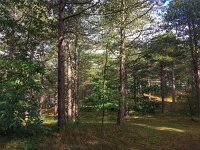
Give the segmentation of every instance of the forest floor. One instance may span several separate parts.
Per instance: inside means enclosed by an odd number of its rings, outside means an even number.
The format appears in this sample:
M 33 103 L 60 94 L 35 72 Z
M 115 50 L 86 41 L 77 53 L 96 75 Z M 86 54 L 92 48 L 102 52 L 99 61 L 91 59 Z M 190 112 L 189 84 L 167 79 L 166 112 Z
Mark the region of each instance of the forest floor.
M 107 112 L 105 119 L 104 131 L 102 135 L 101 128 L 101 112 L 92 112 L 82 113 L 81 115 L 81 119 L 79 124 L 68 124 L 64 130 L 57 132 L 56 128 L 56 118 L 52 115 L 47 115 L 43 116 L 45 132 L 42 132 L 33 136 L 21 135 L 4 136 L 0 136 L 0 149 L 5 150 L 51 150 L 119 150 L 200 150 L 200 122 L 196 121 L 192 121 L 191 119 L 176 115 L 162 114 L 155 115 L 149 116 L 128 116 L 124 124 L 120 127 L 115 124 L 116 118 L 115 119 L 116 113 L 111 112 Z

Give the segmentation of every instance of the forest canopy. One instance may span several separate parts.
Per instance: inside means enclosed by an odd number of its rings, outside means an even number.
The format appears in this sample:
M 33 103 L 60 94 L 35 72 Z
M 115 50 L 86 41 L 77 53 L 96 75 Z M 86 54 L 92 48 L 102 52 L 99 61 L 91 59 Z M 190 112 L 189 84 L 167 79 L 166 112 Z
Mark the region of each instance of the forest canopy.
M 198 122 L 200 115 L 200 71 L 199 67 L 200 31 L 200 0 L 194 0 L 28 0 L 6 0 L 0 2 L 0 134 L 6 135 L 21 132 L 32 134 L 42 131 L 46 131 L 45 121 L 50 116 L 54 118 L 54 127 L 59 130 L 72 125 L 84 123 L 88 114 L 99 116 L 100 129 L 102 133 L 106 131 L 108 116 L 112 115 L 113 123 L 122 127 L 127 124 L 127 119 L 134 116 L 161 115 L 173 116 L 178 114 L 183 117 L 188 117 Z

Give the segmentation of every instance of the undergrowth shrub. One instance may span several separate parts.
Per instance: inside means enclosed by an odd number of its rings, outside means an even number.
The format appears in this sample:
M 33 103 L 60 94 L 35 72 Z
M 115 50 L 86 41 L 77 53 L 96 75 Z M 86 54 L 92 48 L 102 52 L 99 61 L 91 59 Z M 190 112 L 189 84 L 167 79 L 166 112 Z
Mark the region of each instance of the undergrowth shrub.
M 189 92 L 191 93 L 187 93 L 184 95 L 179 96 L 177 99 L 178 102 L 183 104 L 183 107 L 181 112 L 180 113 L 187 116 L 194 117 L 192 116 L 197 116 L 197 107 L 196 102 L 197 104 L 195 94 L 194 92 Z
M 138 100 L 135 100 L 135 102 L 133 106 L 133 110 L 138 113 L 143 115 L 147 114 L 151 114 L 156 113 L 154 112 L 160 108 L 160 104 L 157 102 L 149 100 L 147 97 L 140 97 L 142 98 L 138 98 Z
M 0 71 L 0 83 L 1 81 L 0 88 L 0 129 L 4 132 L 14 132 L 22 129 L 30 131 L 34 133 L 34 129 L 40 126 L 41 123 L 38 111 L 38 100 L 37 95 L 39 94 L 41 87 L 38 81 L 32 77 L 36 77 L 43 72 L 39 62 L 37 61 L 31 61 L 27 59 L 22 60 L 20 59 L 2 59 L 0 62 L 1 69 L 7 73 L 2 75 Z

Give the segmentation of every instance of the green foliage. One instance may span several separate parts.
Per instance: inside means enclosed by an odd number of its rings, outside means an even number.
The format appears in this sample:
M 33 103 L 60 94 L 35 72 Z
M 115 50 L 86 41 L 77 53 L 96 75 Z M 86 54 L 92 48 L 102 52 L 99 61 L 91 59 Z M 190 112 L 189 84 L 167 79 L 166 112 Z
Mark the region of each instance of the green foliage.
M 179 96 L 177 100 L 178 100 L 178 102 L 183 104 L 183 108 L 181 109 L 181 113 L 184 115 L 188 116 L 193 117 L 197 115 L 197 109 L 195 93 L 193 92 L 189 92 L 191 93 L 187 93 L 184 95 Z
M 38 127 L 41 123 L 38 110 L 38 98 L 41 91 L 40 77 L 44 72 L 44 66 L 41 65 L 41 53 L 45 53 L 46 47 L 48 47 L 47 36 L 51 29 L 50 26 L 49 20 L 47 16 L 48 12 L 46 3 L 43 1 L 36 1 L 13 0 L 9 1 L 5 1 L 0 4 L 0 43 L 1 41 L 0 50 L 0 118 L 0 125 L 1 130 L 8 132 L 24 129 L 30 133 L 34 134 L 34 129 Z
M 117 110 L 118 106 L 118 97 L 116 93 L 116 90 L 111 87 L 108 86 L 104 87 L 106 89 L 103 89 L 102 81 L 96 78 L 97 79 L 93 79 L 92 85 L 91 93 L 86 99 L 85 102 L 86 108 L 101 109 L 102 109 L 102 105 L 103 99 L 104 98 L 105 109 L 108 110 L 113 110 L 111 111 Z
M 35 125 L 39 125 L 41 122 L 37 111 L 38 109 L 37 99 L 36 94 L 40 91 L 40 87 L 36 80 L 32 78 L 34 74 L 35 75 L 42 72 L 42 69 L 40 65 L 37 61 L 24 60 L 10 59 L 3 59 L 0 61 L 1 65 L 1 70 L 0 75 L 1 73 L 0 82 L 1 80 L 0 91 L 0 120 L 2 128 L 7 131 L 19 129 L 24 127 L 34 129 Z
M 133 106 L 133 110 L 139 113 L 140 114 L 144 115 L 147 114 L 151 114 L 155 113 L 155 111 L 159 109 L 160 106 L 158 102 L 152 101 L 150 100 L 146 97 L 141 97 L 137 100 L 135 100 L 135 104 Z
M 174 61 L 174 57 L 176 50 L 175 52 L 176 39 L 175 35 L 174 35 L 171 33 L 166 33 L 164 34 L 158 35 L 152 39 L 151 43 L 150 44 L 148 49 L 144 55 L 146 58 L 152 62 L 167 63 L 173 62 Z
M 160 86 L 158 85 L 150 85 L 152 86 L 147 86 L 142 88 L 142 93 L 150 93 L 148 92 L 159 93 L 160 91 Z
M 174 1 L 171 1 L 167 10 L 167 12 L 165 15 L 165 20 L 170 23 L 170 26 L 168 27 L 176 29 L 179 34 L 177 35 L 185 36 L 183 35 L 188 35 L 190 34 L 187 30 L 193 30 L 198 36 L 199 32 L 199 25 L 200 11 L 199 13 L 200 7 L 200 1 L 198 0 L 178 0 Z M 189 24 L 190 28 L 190 29 L 185 27 L 188 27 Z M 185 29 L 187 29 L 186 30 L 182 30 Z M 192 25 L 193 23 L 193 27 Z M 198 37 L 199 39 L 199 36 Z

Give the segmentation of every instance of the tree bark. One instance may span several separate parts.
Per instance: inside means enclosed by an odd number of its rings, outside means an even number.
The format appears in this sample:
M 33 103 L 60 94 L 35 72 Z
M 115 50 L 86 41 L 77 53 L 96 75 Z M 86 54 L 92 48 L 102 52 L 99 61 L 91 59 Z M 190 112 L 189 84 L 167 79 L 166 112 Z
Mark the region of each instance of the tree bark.
M 172 111 L 175 111 L 175 107 L 176 97 L 176 91 L 175 78 L 174 68 L 174 64 L 172 64 L 172 82 L 171 80 L 172 84 Z
M 45 84 L 45 80 L 44 73 L 41 74 L 40 82 L 42 89 L 41 96 L 40 94 L 39 101 L 39 113 L 42 114 L 42 109 L 43 105 L 44 101 L 45 103 L 46 97 L 47 96 L 44 90 Z M 43 48 L 42 51 L 40 53 L 40 62 L 42 66 L 42 67 L 45 71 L 45 62 L 44 58 L 45 56 Z
M 105 92 L 106 88 L 105 90 L 106 86 L 106 74 L 107 70 L 108 56 L 108 49 L 107 51 L 108 47 L 107 49 L 108 45 L 106 48 L 106 53 L 104 66 L 103 71 L 103 88 L 102 103 L 102 117 L 101 132 L 103 133 L 104 122 L 105 112 Z
M 129 115 L 128 104 L 127 98 L 125 98 L 124 107 L 124 117 L 127 117 Z M 126 65 L 125 68 L 125 88 L 126 92 L 125 90 L 127 96 L 128 83 L 127 80 L 128 78 Z
M 73 103 L 74 102 L 73 106 L 73 110 L 74 116 L 75 121 L 78 121 L 78 101 L 79 89 L 78 85 L 79 79 L 78 73 L 79 67 L 79 59 L 78 55 L 79 57 L 78 44 L 78 35 L 76 35 L 75 44 L 74 60 L 75 61 L 74 74 L 74 99 Z
M 162 63 L 160 65 L 160 89 L 162 104 L 162 113 L 164 113 L 165 109 L 165 103 L 164 99 L 165 95 L 164 88 L 164 67 Z
M 150 92 L 151 88 L 150 90 L 151 86 L 151 79 L 147 78 L 148 85 L 149 91 L 148 96 L 149 94 L 149 100 L 153 100 L 151 98 L 152 94 L 151 96 L 151 90 Z
M 134 95 L 133 96 L 135 101 L 136 101 L 137 95 L 137 80 L 135 76 L 134 78 L 134 82 L 133 80 L 134 84 L 134 88 L 133 86 L 134 92 L 133 91 Z
M 191 53 L 192 60 L 193 72 L 193 76 L 195 84 L 196 97 L 197 105 L 197 114 L 200 119 L 200 78 L 199 61 L 199 57 L 197 45 L 198 42 L 196 36 L 198 35 L 196 35 L 194 23 L 191 22 L 193 21 L 189 21 L 188 25 L 189 31 L 189 38 Z
M 15 36 L 16 32 L 15 30 L 17 29 L 13 28 L 11 30 L 11 34 L 10 37 L 11 35 L 10 39 L 9 52 L 9 58 L 14 58 L 15 57 L 16 47 L 16 41 L 17 43 L 16 38 Z M 12 11 L 10 15 L 12 15 L 10 17 L 14 20 L 18 19 L 17 18 L 16 8 L 15 4 L 12 9 Z
M 54 115 L 57 115 L 58 113 L 58 97 L 57 90 L 54 95 Z
M 198 61 L 193 51 L 192 53 L 192 58 L 193 68 L 194 76 L 195 86 L 196 94 L 197 108 L 197 114 L 200 119 L 200 72 L 198 68 Z
M 121 19 L 120 36 L 121 41 L 120 60 L 120 93 L 119 108 L 117 120 L 117 124 L 120 125 L 122 125 L 124 118 L 124 106 L 126 95 L 126 77 L 125 72 L 126 74 L 125 67 L 126 54 L 125 51 L 125 31 L 124 27 L 125 19 L 125 0 L 121 0 Z
M 200 119 L 200 71 L 198 65 L 199 67 L 198 62 L 198 58 L 195 51 L 195 47 L 192 52 L 192 59 L 193 69 L 194 75 L 195 87 L 196 93 L 197 109 L 197 114 Z
M 71 83 L 72 85 L 71 80 L 72 80 L 71 75 L 71 54 L 70 50 L 71 50 L 70 40 L 68 40 L 67 45 L 67 58 L 66 56 L 67 64 L 67 105 L 68 103 L 67 108 L 67 119 L 70 120 L 72 119 L 72 88 Z
M 59 34 L 58 49 L 58 126 L 64 126 L 66 123 L 65 106 L 65 80 L 64 63 L 64 44 L 65 46 L 64 39 L 64 32 L 65 28 L 64 23 L 64 14 L 65 0 L 59 0 L 59 9 L 58 18 L 59 16 L 58 22 L 59 20 L 58 29 Z

